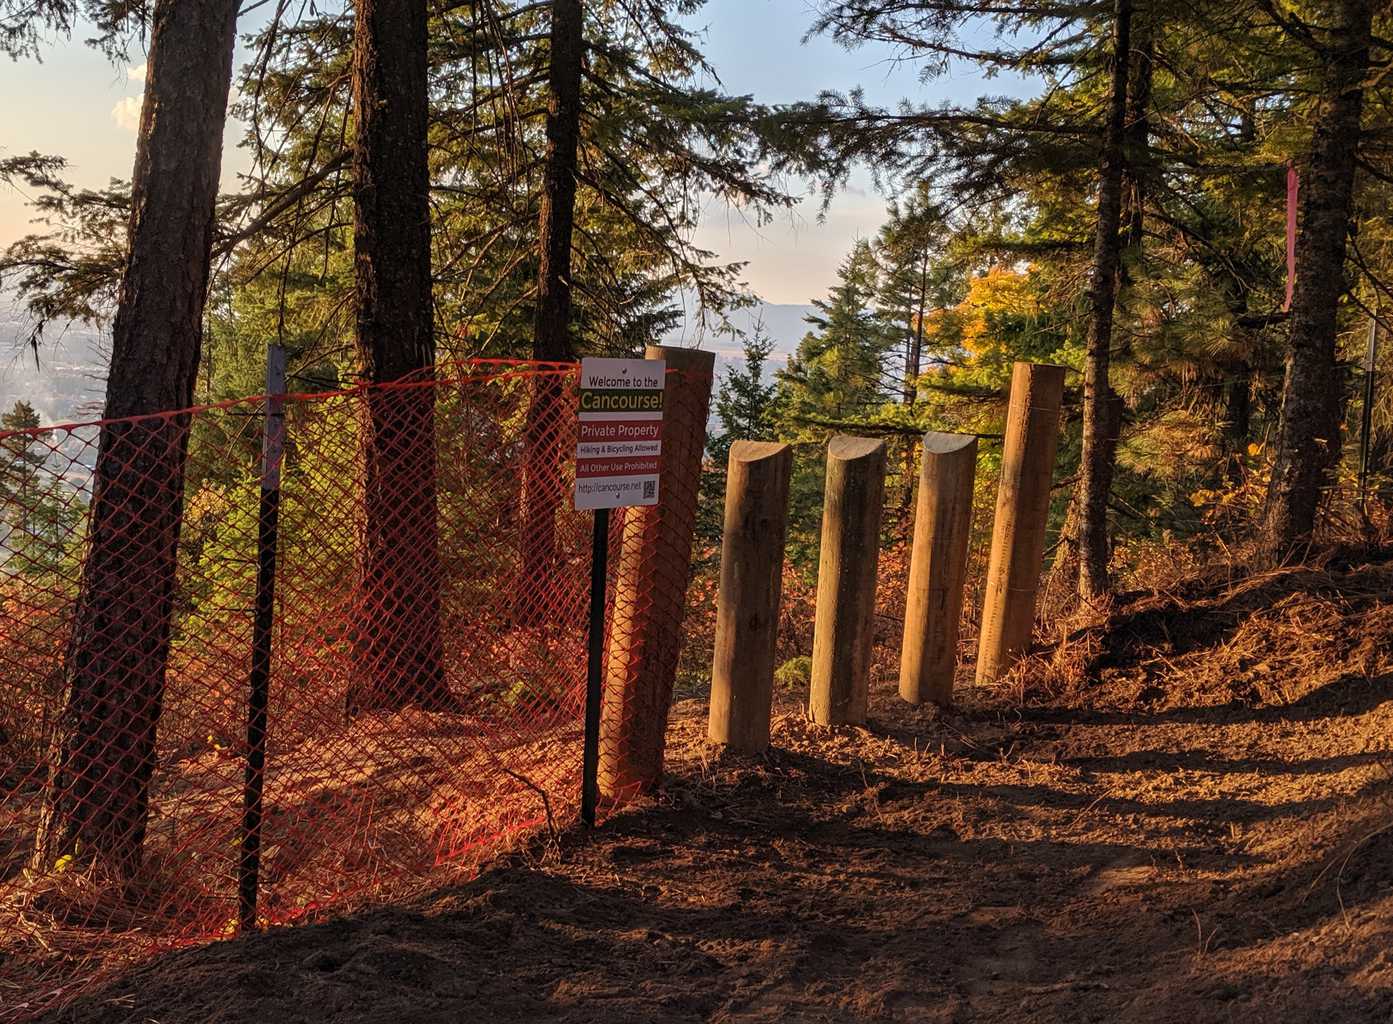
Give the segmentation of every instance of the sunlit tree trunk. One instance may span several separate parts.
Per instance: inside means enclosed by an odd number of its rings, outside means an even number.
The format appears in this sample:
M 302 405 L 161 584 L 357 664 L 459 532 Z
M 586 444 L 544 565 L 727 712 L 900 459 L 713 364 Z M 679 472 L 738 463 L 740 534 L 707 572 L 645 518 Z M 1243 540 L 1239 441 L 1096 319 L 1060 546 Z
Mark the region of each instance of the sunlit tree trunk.
M 141 864 L 169 649 L 189 419 L 182 415 L 110 424 L 102 429 L 93 480 L 90 538 L 66 661 L 66 689 L 35 858 L 42 869 L 69 855 L 99 871 L 129 878 Z M 129 246 L 114 326 L 104 416 L 115 420 L 191 406 L 200 351 L 238 7 L 236 0 L 158 0 L 153 9 L 147 74 L 133 175 Z
M 903 404 L 911 410 L 916 404 L 919 390 L 918 381 L 921 371 L 931 251 L 925 246 L 920 256 L 919 277 L 915 307 L 911 312 L 907 335 Z M 906 437 L 903 443 L 902 481 L 900 499 L 900 516 L 907 524 L 914 499 L 914 491 L 918 475 L 915 471 L 915 456 L 918 445 Z
M 549 102 L 546 123 L 547 140 L 538 227 L 538 278 L 532 356 L 537 360 L 558 361 L 575 358 L 571 334 L 572 304 L 571 272 L 584 46 L 582 0 L 553 0 L 550 35 Z M 522 576 L 518 594 L 518 617 L 527 623 L 536 619 L 541 610 L 535 591 L 553 573 L 555 560 L 555 516 L 561 500 L 559 432 L 566 414 L 560 380 L 544 375 L 535 382 L 526 427 L 526 461 L 522 539 Z
M 920 255 L 919 277 L 916 306 L 910 328 L 906 359 L 903 399 L 905 405 L 911 407 L 916 403 L 918 394 L 918 379 L 921 373 L 928 295 L 928 282 L 931 254 L 927 244 Z
M 1109 378 L 1115 301 L 1121 248 L 1120 229 L 1124 161 L 1123 140 L 1126 122 L 1132 0 L 1116 0 L 1114 11 L 1114 48 L 1109 110 L 1103 144 L 1094 258 L 1088 294 L 1089 318 L 1084 380 L 1083 436 L 1078 499 L 1079 593 L 1084 599 L 1094 599 L 1108 591 L 1111 549 L 1107 512 L 1114 471 L 1119 419 Z
M 1340 0 L 1325 7 L 1335 19 L 1328 43 L 1319 48 L 1323 66 L 1320 100 L 1312 116 L 1314 127 L 1310 156 L 1302 172 L 1296 252 L 1296 271 L 1280 418 L 1265 513 L 1266 540 L 1271 556 L 1280 560 L 1294 556 L 1311 535 L 1322 490 L 1328 485 L 1340 454 L 1344 383 L 1336 361 L 1337 313 L 1345 287 L 1346 236 L 1349 229 L 1366 76 L 1369 69 L 1373 5 L 1367 0 Z
M 428 151 L 427 0 L 357 0 L 353 62 L 355 137 L 353 157 L 357 352 L 367 378 L 374 383 L 429 379 L 435 358 L 432 299 Z M 348 695 L 348 712 L 417 705 L 435 709 L 449 705 L 440 634 L 441 582 L 437 512 L 434 389 L 387 389 L 371 392 L 362 451 L 366 521 L 360 562 L 361 606 L 355 651 L 355 679 Z

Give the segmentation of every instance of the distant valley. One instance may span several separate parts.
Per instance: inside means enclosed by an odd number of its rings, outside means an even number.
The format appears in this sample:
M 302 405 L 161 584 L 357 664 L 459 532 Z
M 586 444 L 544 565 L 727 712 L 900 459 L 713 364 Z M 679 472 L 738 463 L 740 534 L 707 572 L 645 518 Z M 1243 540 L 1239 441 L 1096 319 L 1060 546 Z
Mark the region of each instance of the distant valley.
M 18 398 L 31 402 L 44 424 L 90 420 L 100 416 L 109 345 L 106 335 L 78 324 L 46 331 L 38 356 L 25 343 L 29 330 L 29 322 L 17 314 L 0 314 L 0 409 L 8 410 Z M 814 308 L 807 305 L 764 304 L 737 313 L 732 319 L 736 327 L 749 331 L 760 321 L 776 347 L 770 362 L 770 371 L 784 365 L 808 328 L 804 319 Z M 717 352 L 719 369 L 741 361 L 741 341 L 720 335 L 693 322 L 683 325 L 663 340 L 669 344 L 696 345 Z
M 0 322 L 0 410 L 8 410 L 18 398 L 30 401 L 44 424 L 90 419 L 100 415 L 109 348 L 106 338 L 94 330 L 75 324 L 63 329 L 47 331 L 41 343 L 37 359 L 34 352 L 25 342 L 29 332 L 28 322 L 13 316 Z

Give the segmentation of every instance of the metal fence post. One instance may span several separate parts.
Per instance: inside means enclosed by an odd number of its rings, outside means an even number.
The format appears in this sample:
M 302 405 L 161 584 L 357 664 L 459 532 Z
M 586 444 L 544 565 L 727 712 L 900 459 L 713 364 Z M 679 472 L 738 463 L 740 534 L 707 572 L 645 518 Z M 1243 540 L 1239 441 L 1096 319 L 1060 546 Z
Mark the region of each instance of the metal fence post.
M 286 354 L 280 345 L 270 345 L 267 354 L 266 406 L 261 469 L 256 583 L 246 736 L 247 756 L 243 800 L 243 824 L 239 870 L 239 928 L 245 933 L 256 929 L 259 878 L 269 694 L 274 618 L 274 598 L 281 474 L 284 452 L 284 397 L 286 389 Z

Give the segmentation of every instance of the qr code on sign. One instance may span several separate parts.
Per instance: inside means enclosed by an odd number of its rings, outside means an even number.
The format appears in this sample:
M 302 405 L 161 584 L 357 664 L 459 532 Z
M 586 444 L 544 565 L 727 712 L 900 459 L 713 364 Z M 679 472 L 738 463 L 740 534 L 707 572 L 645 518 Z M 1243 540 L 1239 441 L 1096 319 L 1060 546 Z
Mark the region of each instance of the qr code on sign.
M 653 480 L 643 481 L 642 494 L 644 500 L 650 500 L 656 497 L 657 487 L 657 481 Z

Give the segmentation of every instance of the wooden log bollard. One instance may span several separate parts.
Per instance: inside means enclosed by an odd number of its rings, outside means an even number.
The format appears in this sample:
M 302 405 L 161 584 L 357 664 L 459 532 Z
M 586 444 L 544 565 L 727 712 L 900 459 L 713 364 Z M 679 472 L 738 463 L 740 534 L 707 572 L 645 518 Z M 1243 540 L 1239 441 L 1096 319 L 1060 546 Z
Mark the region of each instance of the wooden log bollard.
M 708 733 L 708 739 L 746 753 L 761 753 L 769 746 L 775 654 L 780 605 L 792 455 L 790 445 L 770 442 L 736 441 L 729 455 Z
M 814 721 L 820 725 L 862 724 L 866 721 L 881 519 L 883 511 L 886 447 L 882 440 L 838 435 L 830 441 L 827 453 L 826 484 L 821 540 L 809 710 Z
M 659 505 L 627 509 L 620 543 L 603 684 L 598 779 L 601 796 L 618 799 L 653 788 L 661 778 L 667 721 L 678 662 L 697 511 L 698 494 L 715 357 L 713 352 L 687 348 L 649 345 L 644 357 L 667 361 Z
M 947 708 L 952 702 L 971 522 L 978 444 L 975 436 L 930 432 L 924 436 L 901 656 L 899 695 L 906 701 L 917 705 L 928 701 Z
M 1009 671 L 1021 654 L 1029 649 L 1034 623 L 1037 596 L 1043 565 L 1044 545 L 1059 432 L 1065 371 L 1063 367 L 1019 362 L 1014 365 L 991 550 L 985 588 L 976 678 L 978 684 L 993 682 Z

